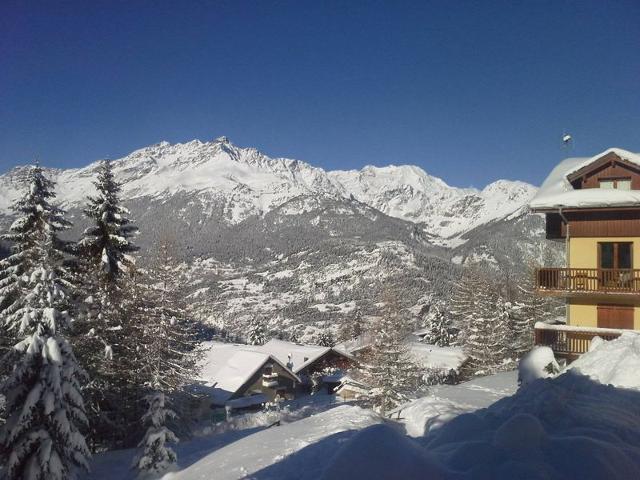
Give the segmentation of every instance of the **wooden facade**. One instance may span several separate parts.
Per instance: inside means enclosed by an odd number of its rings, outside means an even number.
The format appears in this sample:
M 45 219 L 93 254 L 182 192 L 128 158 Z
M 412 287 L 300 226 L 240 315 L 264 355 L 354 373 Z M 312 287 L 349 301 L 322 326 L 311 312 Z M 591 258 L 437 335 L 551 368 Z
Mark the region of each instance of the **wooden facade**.
M 640 167 L 617 156 L 615 153 L 611 152 L 596 161 L 571 175 L 567 178 L 575 189 L 600 188 L 602 181 L 625 179 L 629 179 L 631 183 L 630 185 L 632 190 L 640 190 Z
M 288 370 L 275 361 L 267 361 L 264 365 L 249 378 L 228 400 L 232 400 L 247 396 L 259 394 L 263 394 L 268 401 L 273 401 L 278 396 L 284 399 L 294 399 L 297 380 L 295 376 Z
M 640 237 L 640 209 L 634 208 L 624 209 L 594 209 L 568 210 L 562 213 L 568 221 L 570 237 Z M 546 213 L 546 231 L 548 239 L 565 239 L 567 234 L 567 226 L 558 213 Z
M 309 376 L 316 372 L 320 372 L 326 369 L 337 369 L 345 371 L 351 369 L 354 365 L 354 360 L 351 358 L 333 349 L 331 349 L 308 366 L 296 373 Z
M 307 366 L 296 372 L 302 380 L 301 389 L 305 391 L 311 389 L 311 378 L 314 374 L 334 370 L 344 372 L 348 371 L 355 366 L 355 359 L 336 350 L 331 349 Z M 333 393 L 335 388 L 340 384 L 340 378 L 332 379 L 330 375 L 323 379 L 322 382 L 328 393 Z

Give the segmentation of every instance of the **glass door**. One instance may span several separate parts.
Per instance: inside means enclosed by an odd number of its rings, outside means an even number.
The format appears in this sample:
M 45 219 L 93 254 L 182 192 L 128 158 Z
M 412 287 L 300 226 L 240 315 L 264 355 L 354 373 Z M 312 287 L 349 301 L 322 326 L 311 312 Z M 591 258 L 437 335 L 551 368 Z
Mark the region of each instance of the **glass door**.
M 599 248 L 598 261 L 600 282 L 602 287 L 607 288 L 625 288 L 630 286 L 633 276 L 632 242 L 599 242 Z

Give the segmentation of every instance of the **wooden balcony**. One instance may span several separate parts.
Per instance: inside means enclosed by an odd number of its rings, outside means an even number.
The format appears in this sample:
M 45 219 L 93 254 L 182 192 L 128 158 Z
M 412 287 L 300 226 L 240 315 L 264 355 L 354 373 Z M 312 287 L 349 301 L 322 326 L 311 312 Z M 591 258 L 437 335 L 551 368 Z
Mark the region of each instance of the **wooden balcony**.
M 535 270 L 535 288 L 540 293 L 566 295 L 588 293 L 640 294 L 640 269 L 596 269 L 574 268 L 540 268 Z
M 593 338 L 597 336 L 605 340 L 613 340 L 621 335 L 623 331 L 616 329 L 575 327 L 563 325 L 552 325 L 539 322 L 535 326 L 535 344 L 541 346 L 547 346 L 551 348 L 557 358 L 564 358 L 569 362 L 573 361 L 582 354 L 587 352 Z

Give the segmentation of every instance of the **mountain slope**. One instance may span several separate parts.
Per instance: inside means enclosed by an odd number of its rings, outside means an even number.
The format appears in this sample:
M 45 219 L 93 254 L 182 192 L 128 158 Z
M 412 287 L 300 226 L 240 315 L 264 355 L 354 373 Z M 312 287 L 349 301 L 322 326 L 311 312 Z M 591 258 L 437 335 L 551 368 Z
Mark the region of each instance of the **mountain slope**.
M 527 215 L 525 206 L 536 188 L 521 182 L 498 181 L 481 190 L 455 188 L 413 166 L 366 167 L 362 170 L 329 172 L 296 160 L 270 158 L 254 149 L 235 147 L 224 137 L 211 142 L 194 141 L 173 146 L 165 142 L 135 151 L 114 163 L 116 176 L 123 186 L 122 197 L 141 233 L 135 242 L 144 249 L 140 257 L 161 238 L 167 238 L 176 245 L 176 256 L 184 262 L 178 273 L 189 287 L 190 307 L 198 317 L 228 333 L 241 336 L 256 317 L 264 318 L 273 333 L 310 342 L 319 332 L 334 331 L 357 312 L 367 319 L 381 314 L 381 299 L 391 294 L 418 327 L 432 304 L 446 302 L 463 263 L 484 262 L 495 269 L 524 270 L 527 262 L 539 261 L 542 256 L 543 222 L 539 217 Z M 68 237 L 77 239 L 87 222 L 81 212 L 86 196 L 93 194 L 96 163 L 80 169 L 46 171 L 57 184 L 58 198 L 75 224 Z M 10 204 L 23 192 L 25 166 L 0 176 L 0 231 L 7 227 L 11 219 Z

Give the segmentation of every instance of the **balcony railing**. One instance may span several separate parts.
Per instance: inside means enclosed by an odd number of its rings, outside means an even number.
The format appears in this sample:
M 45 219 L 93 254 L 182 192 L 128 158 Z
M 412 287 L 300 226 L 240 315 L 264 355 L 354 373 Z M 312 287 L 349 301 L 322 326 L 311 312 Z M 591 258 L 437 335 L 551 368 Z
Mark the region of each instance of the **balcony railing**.
M 605 340 L 612 340 L 620 336 L 624 330 L 601 328 L 575 327 L 563 325 L 551 325 L 540 322 L 535 324 L 535 345 L 549 346 L 557 357 L 565 358 L 572 361 L 582 354 L 587 352 L 594 337 L 599 337 Z
M 594 293 L 601 292 L 624 293 L 640 293 L 640 269 L 596 269 L 574 268 L 540 268 L 535 271 L 535 285 L 537 290 L 541 292 L 579 292 Z

